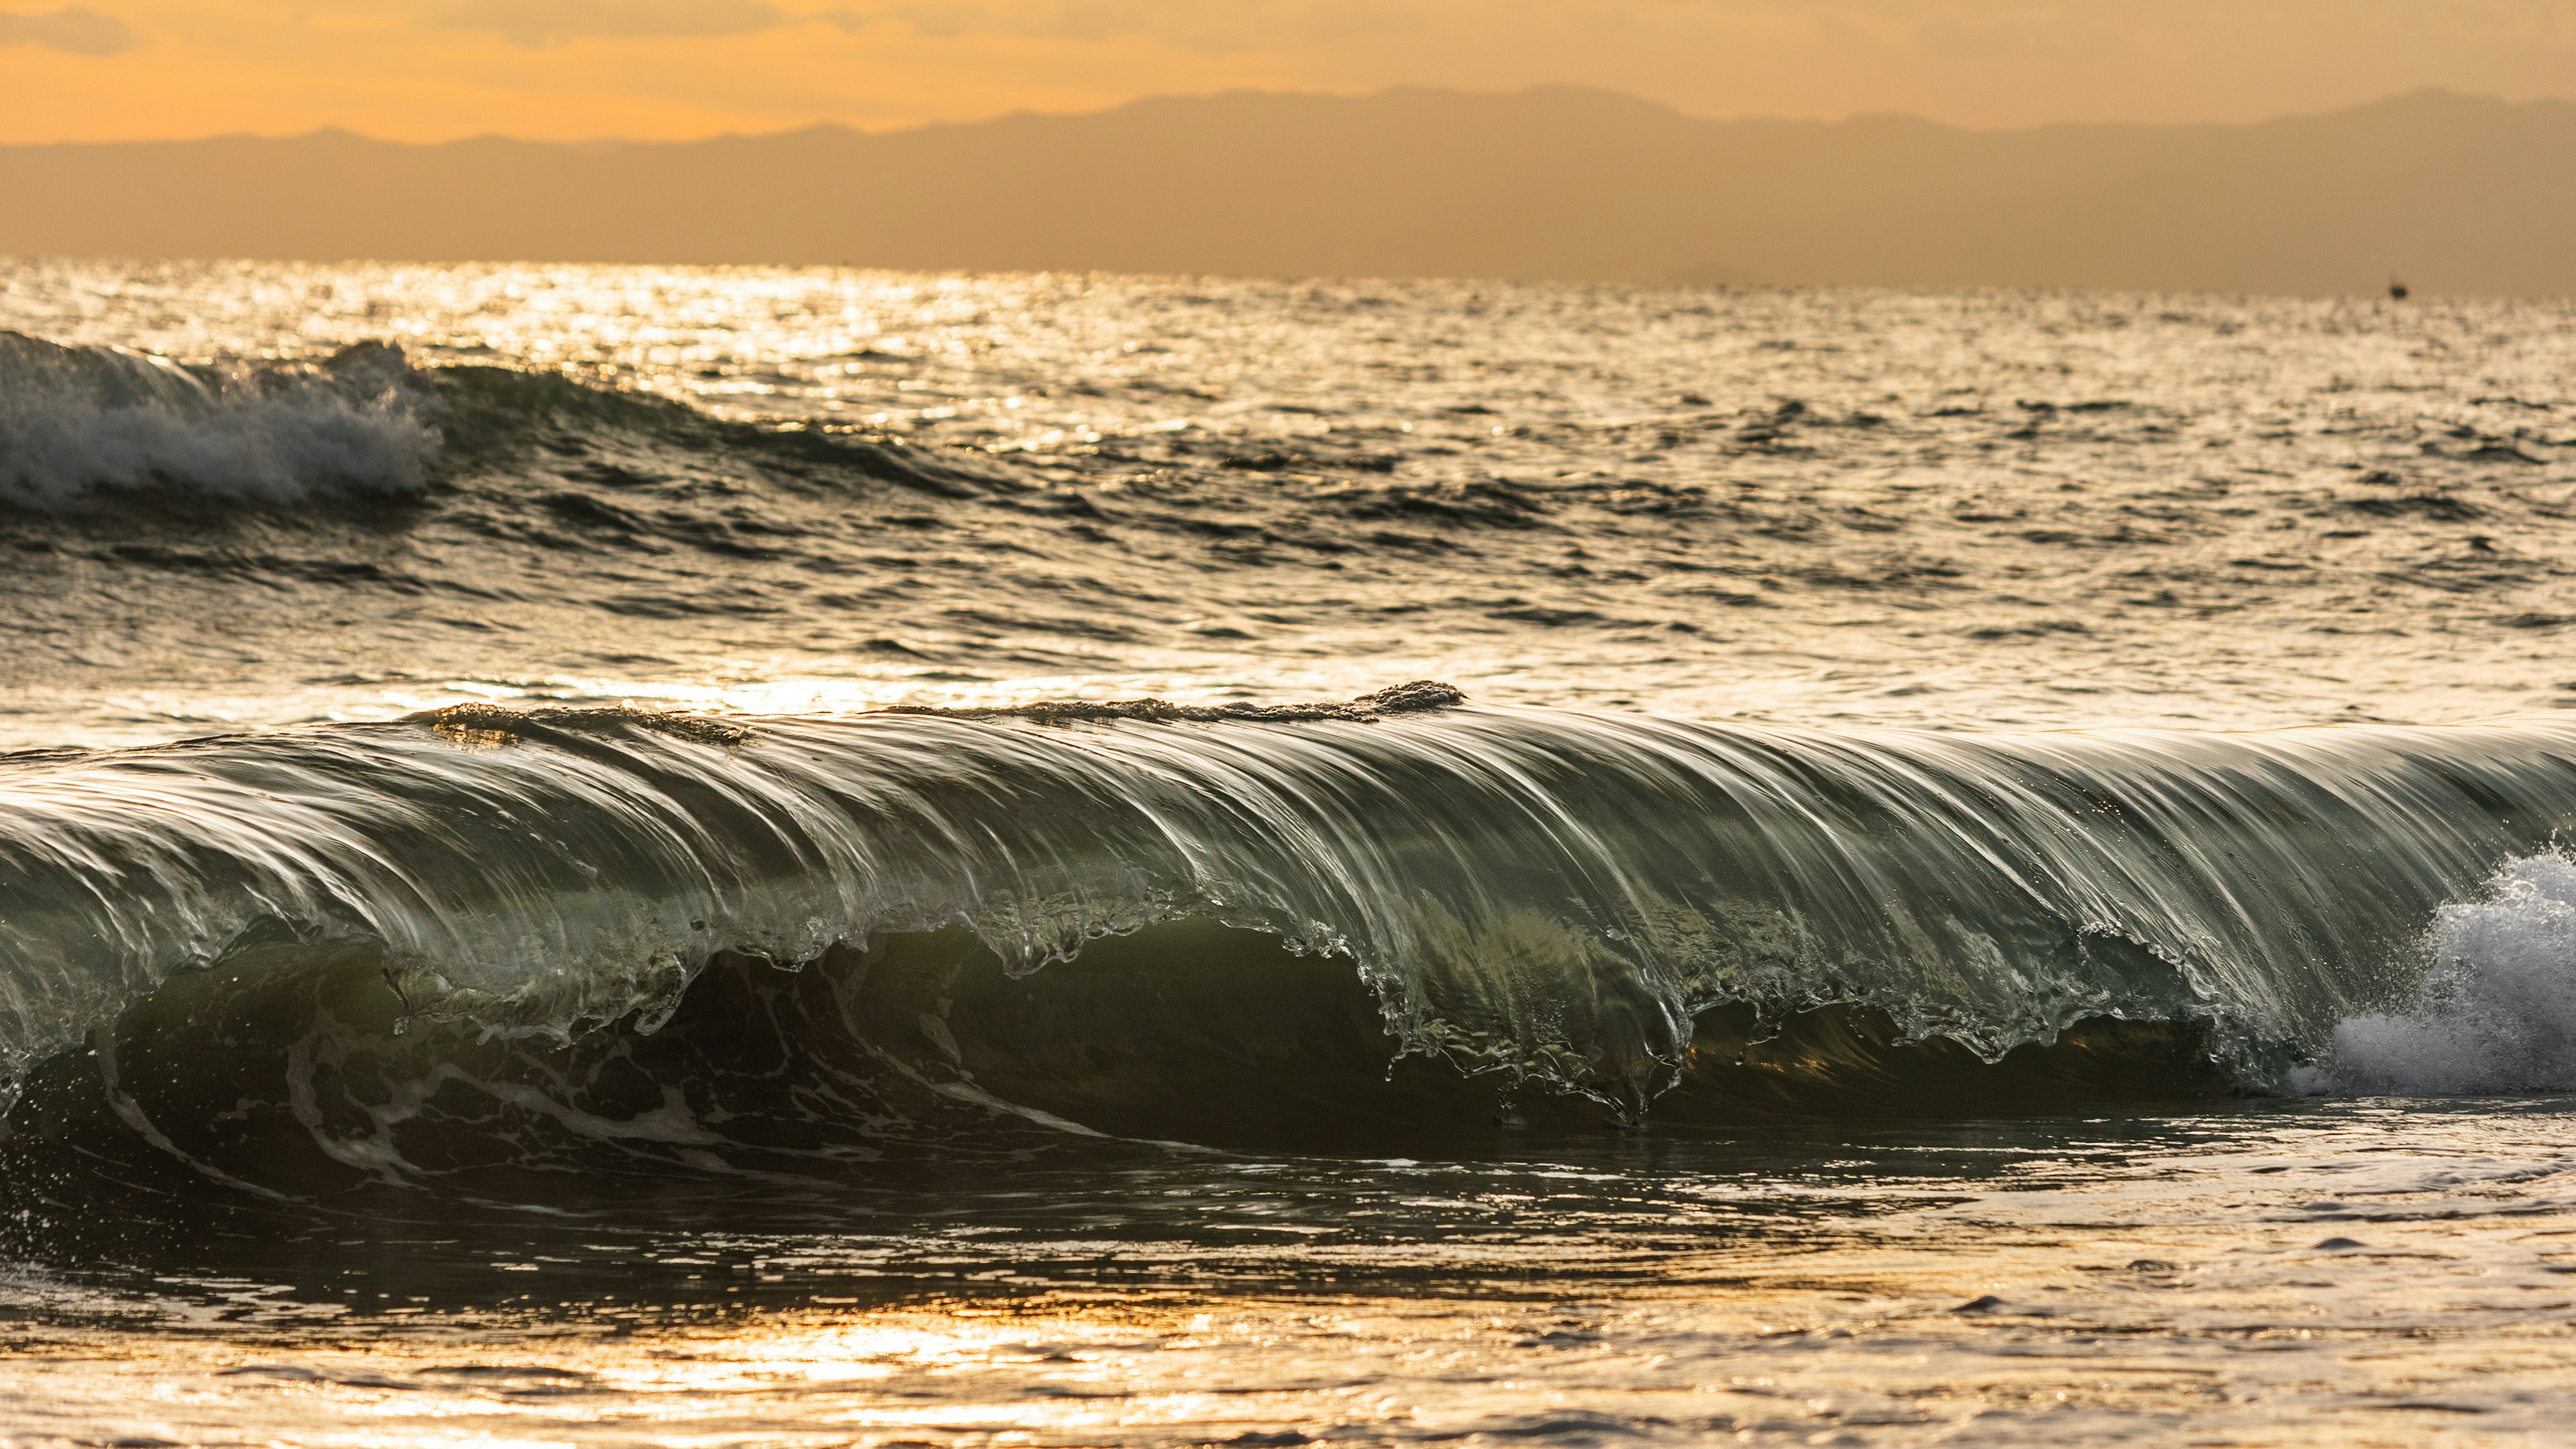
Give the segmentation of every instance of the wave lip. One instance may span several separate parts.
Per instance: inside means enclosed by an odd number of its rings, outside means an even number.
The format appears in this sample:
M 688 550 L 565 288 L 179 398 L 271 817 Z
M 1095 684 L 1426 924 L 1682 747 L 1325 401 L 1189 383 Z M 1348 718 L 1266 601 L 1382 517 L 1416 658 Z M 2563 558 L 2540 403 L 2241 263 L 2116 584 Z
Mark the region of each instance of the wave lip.
M 2403 1001 L 2422 973 L 2412 945 L 2440 906 L 2576 822 L 2576 732 L 2559 723 L 2428 729 L 2349 727 L 2242 736 L 1826 734 L 1452 703 L 1455 691 L 1417 685 L 1326 711 L 1245 717 L 1218 710 L 966 718 L 913 714 L 719 720 L 618 711 L 452 710 L 404 721 L 0 763 L 0 1042 L 17 1066 L 63 1048 L 181 971 L 254 959 L 277 941 L 356 944 L 383 961 L 410 1011 L 567 1035 L 621 1020 L 651 1032 L 713 958 L 731 952 L 794 967 L 895 934 L 966 927 L 1011 975 L 1069 962 L 1098 940 L 1185 919 L 1269 933 L 1293 954 L 1344 958 L 1375 993 L 1399 1050 L 1637 1110 L 1684 1075 L 1701 1015 L 1732 1003 L 1773 1021 L 1825 1005 L 1877 1012 L 1901 1039 L 1949 1038 L 1990 1062 L 2089 1018 L 2191 1024 L 2240 1084 L 2264 1087 L 2330 1042 L 2337 1021 Z
M 183 367 L 165 358 L 118 348 L 63 345 L 13 332 L 0 332 L 0 504 L 49 513 L 93 507 L 118 493 L 168 488 L 258 503 L 286 504 L 329 495 L 407 495 L 421 492 L 440 447 L 437 399 L 394 345 L 359 343 L 314 366 L 268 365 L 227 369 Z

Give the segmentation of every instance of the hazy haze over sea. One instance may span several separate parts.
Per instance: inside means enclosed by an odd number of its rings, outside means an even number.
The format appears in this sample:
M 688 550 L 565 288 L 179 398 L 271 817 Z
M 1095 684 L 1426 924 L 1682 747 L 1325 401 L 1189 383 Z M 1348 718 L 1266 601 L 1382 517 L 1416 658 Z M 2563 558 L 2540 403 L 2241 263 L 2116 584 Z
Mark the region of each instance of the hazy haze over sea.
M 2570 304 L 499 266 L 8 264 L 0 273 L 0 965 L 0 1443 L 1773 1444 L 2545 1442 L 2576 1379 L 2567 1094 L 2576 1080 L 2576 660 L 2576 336 Z

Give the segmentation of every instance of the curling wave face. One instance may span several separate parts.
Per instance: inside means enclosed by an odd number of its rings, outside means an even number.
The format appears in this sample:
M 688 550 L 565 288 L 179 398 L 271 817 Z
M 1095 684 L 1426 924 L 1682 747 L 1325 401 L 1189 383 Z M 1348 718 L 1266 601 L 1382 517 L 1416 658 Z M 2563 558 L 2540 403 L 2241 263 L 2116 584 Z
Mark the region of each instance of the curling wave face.
M 274 1141 L 230 1168 L 179 1142 L 218 1129 L 191 1082 L 223 1081 L 267 1029 L 281 1124 L 335 1170 L 410 1180 L 428 1171 L 396 1139 L 432 1115 L 479 1124 L 435 1160 L 498 1156 L 531 1127 L 713 1166 L 794 1116 L 844 1155 L 1026 1132 L 1164 1125 L 1225 1141 L 1224 1097 L 1335 1100 L 1357 1112 L 1460 1111 L 1457 1095 L 1361 1102 L 1394 1059 L 1534 1103 L 1587 1099 L 1631 1117 L 1662 1097 L 1698 1112 L 1751 1104 L 1788 1077 L 1913 1071 L 2083 1045 L 2084 1032 L 2123 1022 L 2184 1075 L 2269 1090 L 2356 1014 L 2400 1009 L 2420 987 L 2424 926 L 2506 861 L 2539 856 L 2576 820 L 2576 729 L 2549 723 L 2416 729 L 2344 727 L 2243 735 L 1814 733 L 1464 704 L 1448 687 L 1422 683 L 1341 705 L 1270 710 L 1135 705 L 755 719 L 465 706 L 394 723 L 222 738 L 148 750 L 17 755 L 0 764 L 0 1038 L 28 1091 L 13 1115 L 22 1135 L 89 1114 L 236 1181 L 278 1164 Z M 1157 1066 L 1185 1050 L 1216 1066 L 1181 1112 Z M 794 1104 L 724 1107 L 706 1094 L 728 1073 Z

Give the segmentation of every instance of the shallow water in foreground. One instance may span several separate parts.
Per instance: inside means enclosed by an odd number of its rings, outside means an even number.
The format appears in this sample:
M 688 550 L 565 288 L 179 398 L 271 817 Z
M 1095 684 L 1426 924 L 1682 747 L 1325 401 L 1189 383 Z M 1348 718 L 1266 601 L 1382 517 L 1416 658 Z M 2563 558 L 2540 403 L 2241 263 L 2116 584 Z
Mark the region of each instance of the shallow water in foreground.
M 858 1191 L 690 1184 L 658 1199 L 542 1213 L 393 1200 L 248 1237 L 245 1223 L 139 1254 L 132 1268 L 15 1276 L 0 1368 L 0 1443 L 1253 1445 L 1306 1443 L 2375 1444 L 2562 1443 L 2576 1362 L 2576 1179 L 2568 1103 L 2374 1100 L 2082 1119 L 1782 1127 L 1726 1133 L 1506 1133 L 1465 1160 L 1360 1160 L 1103 1146 L 1091 1159 Z

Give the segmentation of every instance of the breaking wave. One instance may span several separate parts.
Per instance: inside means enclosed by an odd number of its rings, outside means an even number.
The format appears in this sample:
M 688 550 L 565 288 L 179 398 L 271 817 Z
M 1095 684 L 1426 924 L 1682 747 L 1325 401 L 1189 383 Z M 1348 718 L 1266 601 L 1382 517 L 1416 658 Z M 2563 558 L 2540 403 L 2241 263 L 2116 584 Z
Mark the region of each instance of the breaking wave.
M 437 397 L 394 346 L 372 343 L 351 347 L 317 364 L 185 368 L 163 357 L 116 348 L 66 346 L 12 332 L 0 332 L 0 505 L 48 512 L 94 506 L 112 493 L 168 489 L 279 505 L 331 494 L 404 495 L 421 492 L 440 447 Z
M 2483 900 L 2440 907 L 2422 945 L 2427 967 L 2421 984 L 2401 1010 L 2361 1013 L 2337 1024 L 2325 1062 L 2296 1073 L 2296 1086 L 2311 1093 L 2441 1095 L 2576 1090 L 2576 863 L 2559 853 L 2513 860 L 2489 882 Z
M 1018 1133 L 1148 1132 L 1222 1143 L 1425 1114 L 1480 1122 L 1565 1108 L 1716 1117 L 1834 1098 L 1895 1104 L 1991 1080 L 2102 1092 L 2272 1090 L 2330 1050 L 2357 1081 L 2396 1056 L 2522 1061 L 2507 1077 L 2556 1080 L 2568 1036 L 2526 1009 L 2562 980 L 2576 876 L 2547 849 L 2576 818 L 2576 730 L 2552 722 L 2435 728 L 2336 727 L 2249 735 L 1816 733 L 1475 705 L 1423 683 L 1340 705 L 1278 709 L 1084 706 L 757 719 L 465 706 L 404 721 L 0 761 L 0 1046 L 22 1090 L 10 1117 L 15 1144 L 115 1135 L 238 1186 L 514 1171 L 555 1150 L 732 1171 L 749 1158 L 870 1162 Z M 2430 920 L 2444 962 L 2426 987 L 2419 943 Z M 2459 1031 L 2402 1013 L 2439 998 Z M 2488 902 L 2451 905 L 2511 861 Z

